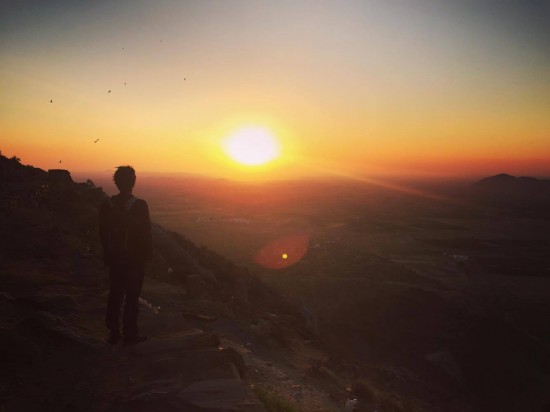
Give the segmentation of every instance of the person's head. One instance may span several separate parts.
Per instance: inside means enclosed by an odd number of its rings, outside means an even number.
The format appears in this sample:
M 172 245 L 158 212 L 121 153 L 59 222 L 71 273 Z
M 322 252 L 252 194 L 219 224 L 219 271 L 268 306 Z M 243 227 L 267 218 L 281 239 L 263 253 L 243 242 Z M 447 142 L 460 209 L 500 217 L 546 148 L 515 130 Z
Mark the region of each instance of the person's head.
M 135 170 L 130 166 L 119 166 L 114 174 L 113 179 L 117 187 L 121 193 L 130 193 L 135 185 L 136 177 Z

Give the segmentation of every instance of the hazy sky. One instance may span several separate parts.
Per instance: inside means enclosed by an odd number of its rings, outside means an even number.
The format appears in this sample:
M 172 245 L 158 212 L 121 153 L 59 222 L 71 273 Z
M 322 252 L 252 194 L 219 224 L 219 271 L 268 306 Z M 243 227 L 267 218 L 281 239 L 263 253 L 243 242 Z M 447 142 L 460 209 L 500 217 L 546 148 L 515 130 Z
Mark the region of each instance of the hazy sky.
M 142 171 L 187 172 L 226 177 L 276 177 L 327 172 L 346 175 L 391 174 L 486 174 L 502 172 L 550 176 L 550 1 L 508 0 L 217 1 L 110 1 L 0 0 L 0 148 L 5 155 L 18 155 L 26 163 L 45 168 L 63 167 L 75 171 L 111 170 L 118 164 L 131 164 Z M 280 139 L 283 151 L 280 159 L 259 169 L 234 165 L 222 153 L 219 141 L 237 127 L 250 125 L 268 126 Z

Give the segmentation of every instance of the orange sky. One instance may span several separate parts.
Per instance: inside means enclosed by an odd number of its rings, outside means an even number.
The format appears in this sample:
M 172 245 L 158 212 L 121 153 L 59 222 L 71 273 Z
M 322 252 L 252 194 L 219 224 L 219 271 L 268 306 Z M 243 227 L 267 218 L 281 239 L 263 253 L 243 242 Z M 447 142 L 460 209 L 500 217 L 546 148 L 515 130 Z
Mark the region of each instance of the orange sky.
M 18 3 L 9 1 L 1 7 L 0 65 L 0 148 L 5 155 L 18 155 L 24 163 L 44 168 L 64 167 L 73 171 L 105 171 L 126 163 L 146 172 L 188 172 L 228 178 L 265 179 L 317 174 L 386 175 L 480 175 L 503 172 L 527 175 L 550 175 L 550 39 L 545 12 L 511 1 L 504 8 L 489 0 L 482 6 L 445 7 L 430 0 L 395 3 L 379 1 L 321 2 L 204 2 L 100 2 L 63 1 Z M 226 157 L 219 142 L 236 128 L 250 125 L 266 126 L 281 140 L 282 157 L 263 167 L 240 166 Z

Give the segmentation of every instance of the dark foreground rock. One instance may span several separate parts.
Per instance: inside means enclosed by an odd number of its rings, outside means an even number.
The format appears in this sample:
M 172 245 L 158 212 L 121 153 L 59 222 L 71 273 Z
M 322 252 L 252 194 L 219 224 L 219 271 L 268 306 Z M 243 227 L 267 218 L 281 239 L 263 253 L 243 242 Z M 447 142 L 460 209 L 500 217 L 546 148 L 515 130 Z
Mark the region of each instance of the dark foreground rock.
M 113 406 L 113 411 L 130 411 L 134 412 L 157 411 L 188 411 L 233 412 L 262 412 L 266 411 L 264 406 L 242 380 L 233 378 L 220 378 L 194 382 L 182 389 L 178 382 L 169 380 L 156 382 L 152 387 L 146 388 L 129 399 Z
M 116 361 L 116 371 L 126 371 L 126 375 L 131 377 L 129 386 L 120 380 L 115 386 L 119 389 L 108 395 L 114 399 L 108 410 L 119 411 L 245 411 L 265 411 L 262 404 L 241 378 L 240 368 L 244 368 L 244 362 L 239 354 L 229 349 L 218 349 L 219 339 L 214 335 L 193 329 L 161 337 L 131 348 L 119 348 L 122 356 Z
M 212 379 L 193 383 L 178 393 L 177 397 L 187 404 L 205 411 L 241 411 L 260 412 L 266 410 L 249 388 L 243 385 L 242 381 L 235 379 Z
M 149 340 L 135 347 L 134 353 L 142 356 L 157 354 L 164 352 L 184 350 L 190 350 L 208 347 L 216 347 L 219 345 L 220 341 L 219 337 L 214 334 L 207 334 L 200 330 L 193 329 L 170 335 Z

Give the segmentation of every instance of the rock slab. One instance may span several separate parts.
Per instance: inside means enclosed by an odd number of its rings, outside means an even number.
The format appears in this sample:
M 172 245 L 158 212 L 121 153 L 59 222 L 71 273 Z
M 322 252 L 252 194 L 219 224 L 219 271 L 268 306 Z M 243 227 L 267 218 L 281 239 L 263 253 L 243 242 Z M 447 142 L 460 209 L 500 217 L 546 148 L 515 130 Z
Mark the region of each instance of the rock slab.
M 246 387 L 243 381 L 236 379 L 212 379 L 193 383 L 178 393 L 178 398 L 195 408 L 206 411 L 233 412 L 267 412 L 264 406 L 248 387 Z

